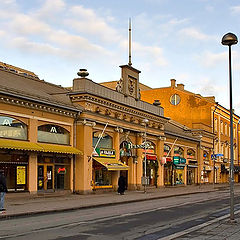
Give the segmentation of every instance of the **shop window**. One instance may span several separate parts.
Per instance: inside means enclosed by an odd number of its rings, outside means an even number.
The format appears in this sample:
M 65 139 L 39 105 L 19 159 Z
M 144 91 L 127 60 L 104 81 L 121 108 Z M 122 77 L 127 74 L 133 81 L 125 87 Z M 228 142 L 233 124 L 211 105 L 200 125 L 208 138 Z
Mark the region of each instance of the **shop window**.
M 38 127 L 38 141 L 41 142 L 49 143 L 64 144 L 69 145 L 70 143 L 70 135 L 68 131 L 62 127 L 56 125 L 48 124 L 46 125 L 42 125 Z
M 23 140 L 27 140 L 27 125 L 20 121 L 16 119 L 10 117 L 4 116 L 0 116 L 0 137 L 5 138 L 16 139 Z
M 112 149 L 113 145 L 113 142 L 112 137 L 105 133 L 101 136 L 102 133 L 103 132 L 94 132 L 93 135 L 93 145 L 91 146 L 95 147 L 98 141 L 100 142 L 98 144 L 97 147 L 100 148 L 107 148 Z M 101 137 L 101 140 L 99 141 L 99 139 Z
M 129 149 L 129 142 L 125 141 L 123 141 L 120 145 L 120 157 L 128 157 L 132 156 L 132 150 L 135 150 L 133 149 Z

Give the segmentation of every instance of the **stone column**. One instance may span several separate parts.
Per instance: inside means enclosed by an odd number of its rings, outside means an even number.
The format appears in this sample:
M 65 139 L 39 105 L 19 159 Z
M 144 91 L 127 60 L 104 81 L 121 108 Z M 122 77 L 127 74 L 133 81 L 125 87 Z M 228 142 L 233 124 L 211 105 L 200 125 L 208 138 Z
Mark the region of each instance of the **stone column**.
M 165 137 L 163 137 L 161 136 L 157 142 L 156 148 L 156 152 L 158 161 L 158 165 L 159 167 L 158 172 L 157 187 L 164 186 L 164 164 L 162 164 L 162 158 L 164 155 L 164 143 Z
M 37 193 L 37 171 L 38 167 L 37 160 L 37 153 L 31 152 L 29 152 L 28 172 L 28 189 L 31 195 Z M 28 140 L 31 142 L 35 143 L 37 142 L 37 138 L 38 120 L 36 119 L 31 119 L 29 120 L 28 133 Z
M 84 120 L 84 121 L 80 122 L 82 121 L 77 122 L 76 131 L 76 148 L 82 151 L 84 155 L 76 155 L 75 170 L 75 191 L 82 194 L 86 194 L 92 192 L 92 188 L 91 184 L 92 178 L 92 160 L 90 157 L 92 154 L 93 149 L 92 145 L 93 131 L 93 126 L 95 126 L 95 123 Z
M 183 156 L 186 160 L 186 166 L 184 168 L 184 185 L 187 185 L 187 179 L 188 181 L 187 176 L 187 163 L 188 165 L 187 160 L 187 147 L 185 147 L 184 150 L 184 155 Z
M 143 188 L 141 181 L 141 179 L 143 175 L 143 160 L 142 155 L 143 157 L 143 153 L 142 149 L 138 149 L 136 150 L 137 154 L 137 164 L 136 171 L 137 169 L 136 176 L 136 186 L 138 190 L 142 190 Z M 143 139 L 141 134 L 137 134 L 137 143 L 135 144 L 139 145 L 142 144 L 143 140 Z
M 116 160 L 120 161 L 120 129 L 118 128 L 116 128 L 114 134 L 113 141 L 113 145 L 115 150 L 116 156 Z M 118 179 L 120 175 L 120 171 L 113 171 L 112 174 L 112 185 L 114 190 L 116 191 L 118 187 Z

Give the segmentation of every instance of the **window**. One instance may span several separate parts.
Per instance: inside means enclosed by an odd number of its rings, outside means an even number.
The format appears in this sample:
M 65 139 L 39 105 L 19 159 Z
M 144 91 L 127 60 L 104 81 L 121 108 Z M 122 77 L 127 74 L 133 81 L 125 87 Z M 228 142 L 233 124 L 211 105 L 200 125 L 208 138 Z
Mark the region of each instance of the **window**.
M 225 134 L 227 137 L 228 133 L 228 126 L 226 122 L 225 124 Z
M 170 101 L 172 105 L 178 105 L 180 103 L 180 99 L 181 100 L 179 95 L 177 94 L 175 94 L 170 97 Z
M 179 148 L 178 146 L 174 148 L 174 155 L 177 156 L 184 157 L 183 154 L 184 156 L 184 151 L 180 146 Z
M 236 137 L 236 128 L 234 126 L 233 131 L 233 136 L 235 140 Z
M 97 146 L 99 148 L 105 148 L 112 149 L 113 147 L 113 142 L 112 137 L 105 133 L 102 136 L 102 137 Z M 93 147 L 95 147 L 97 142 L 98 142 L 100 135 L 101 137 L 101 133 L 100 131 L 98 132 L 94 132 L 93 135 Z
M 42 125 L 38 127 L 38 140 L 39 142 L 52 143 L 61 144 L 65 144 L 69 145 L 70 143 L 70 135 L 68 131 L 62 127 L 56 125 L 48 124 L 46 125 Z
M 187 152 L 187 158 L 194 159 L 195 159 L 195 151 L 192 149 L 188 149 Z
M 4 138 L 17 139 L 23 140 L 27 140 L 27 125 L 16 119 L 10 117 L 4 116 L 0 116 L 0 137 Z
M 221 120 L 220 125 L 221 134 L 223 134 L 223 122 Z
M 169 146 L 165 144 L 164 145 L 164 156 L 165 156 L 169 155 L 168 156 L 172 153 L 169 153 L 170 149 L 171 149 L 170 146 Z
M 217 132 L 218 130 L 218 122 L 216 117 L 214 120 L 214 131 Z

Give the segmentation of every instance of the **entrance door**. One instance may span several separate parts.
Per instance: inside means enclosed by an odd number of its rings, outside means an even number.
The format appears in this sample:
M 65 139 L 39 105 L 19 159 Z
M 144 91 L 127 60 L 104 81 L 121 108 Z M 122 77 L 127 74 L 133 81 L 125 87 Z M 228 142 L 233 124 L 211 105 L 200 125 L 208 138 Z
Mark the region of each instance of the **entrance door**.
M 49 190 L 53 189 L 53 182 L 54 184 L 53 178 L 54 178 L 53 174 L 53 170 L 54 166 L 53 165 L 45 164 L 43 165 L 38 165 L 38 190 Z

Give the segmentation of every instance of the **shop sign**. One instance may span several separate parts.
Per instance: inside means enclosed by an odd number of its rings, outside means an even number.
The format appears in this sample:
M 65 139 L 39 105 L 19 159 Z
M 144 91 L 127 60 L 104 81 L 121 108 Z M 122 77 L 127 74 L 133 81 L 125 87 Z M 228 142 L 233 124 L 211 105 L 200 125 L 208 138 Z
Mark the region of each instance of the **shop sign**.
M 66 168 L 64 167 L 62 168 L 58 168 L 57 173 L 60 174 L 66 174 Z
M 184 158 L 180 158 L 180 164 L 186 164 L 186 159 Z
M 98 157 L 113 158 L 117 157 L 116 156 L 115 151 L 114 149 L 110 149 L 96 148 L 94 154 L 93 152 L 93 156 Z
M 157 160 L 157 155 L 150 154 L 146 154 L 146 159 L 149 160 Z
M 150 142 L 142 143 L 144 144 L 135 145 L 130 142 L 129 144 L 128 142 L 128 149 L 135 149 L 133 148 L 138 149 L 146 149 L 144 148 L 149 149 L 154 149 L 154 145 L 153 147 Z
M 162 164 L 165 164 L 169 162 L 172 162 L 172 158 L 170 157 L 162 157 Z
M 26 167 L 24 166 L 17 166 L 17 185 L 22 185 L 26 184 L 26 180 L 25 182 L 26 176 L 25 178 L 26 174 Z
M 173 159 L 173 163 L 176 164 L 180 164 L 180 157 L 178 156 L 174 156 Z

